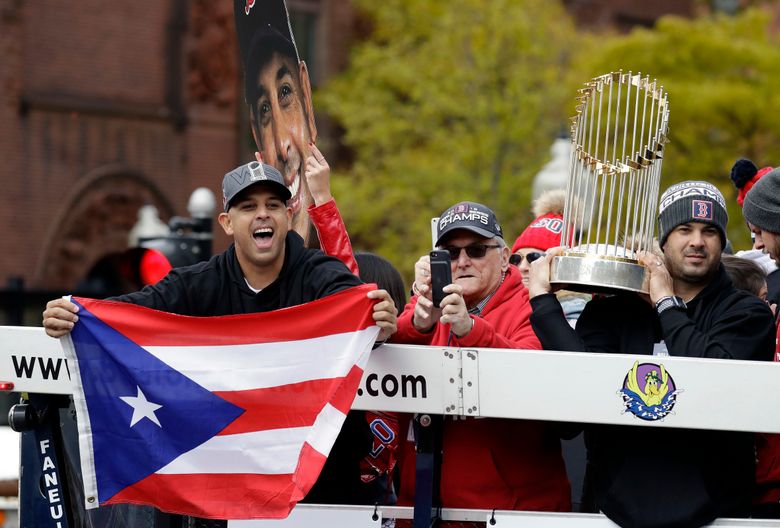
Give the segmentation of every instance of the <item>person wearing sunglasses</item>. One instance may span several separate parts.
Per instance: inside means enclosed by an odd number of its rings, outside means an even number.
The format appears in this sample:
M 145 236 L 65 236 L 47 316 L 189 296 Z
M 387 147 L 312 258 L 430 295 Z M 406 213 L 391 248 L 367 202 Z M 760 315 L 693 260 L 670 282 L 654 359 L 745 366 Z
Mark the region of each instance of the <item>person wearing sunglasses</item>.
M 554 189 L 543 192 L 534 203 L 533 212 L 535 219 L 521 234 L 513 244 L 509 263 L 517 267 L 522 276 L 523 284 L 528 288 L 531 264 L 546 255 L 546 251 L 554 247 L 560 246 L 563 228 L 563 214 L 566 197 L 566 191 L 562 189 Z M 567 320 L 573 328 L 587 302 L 591 299 L 591 295 L 568 291 L 560 291 L 556 293 Z
M 518 267 L 518 268 L 525 263 L 527 269 L 530 269 L 530 264 L 539 258 L 545 256 L 545 253 L 535 248 L 522 248 L 526 251 L 519 251 L 510 255 L 509 263 Z M 523 280 L 524 284 L 527 282 L 524 276 Z
M 510 263 L 518 267 L 521 274 L 524 285 L 528 287 L 530 266 L 532 262 L 543 256 L 548 249 L 561 245 L 561 239 L 563 228 L 563 212 L 565 201 L 565 190 L 555 189 L 544 193 L 535 201 L 533 211 L 535 218 L 531 224 L 524 230 L 514 243 L 511 252 Z
M 446 346 L 539 349 L 540 345 L 529 324 L 530 309 L 527 290 L 522 283 L 520 272 L 509 263 L 510 252 L 495 214 L 485 205 L 472 202 L 459 202 L 440 215 L 436 236 L 436 247 L 449 252 L 453 283 L 443 288 L 446 295 L 436 309 L 431 299 L 430 259 L 426 254 L 415 263 L 414 295 L 398 320 L 398 331 L 393 341 L 401 343 Z M 443 427 L 443 459 L 440 490 L 441 503 L 443 507 L 464 508 L 553 511 L 571 511 L 570 488 L 561 453 L 559 437 L 548 423 L 487 418 L 445 420 Z M 411 505 L 414 501 L 415 456 L 414 443 L 404 435 L 399 456 L 401 483 L 398 504 Z

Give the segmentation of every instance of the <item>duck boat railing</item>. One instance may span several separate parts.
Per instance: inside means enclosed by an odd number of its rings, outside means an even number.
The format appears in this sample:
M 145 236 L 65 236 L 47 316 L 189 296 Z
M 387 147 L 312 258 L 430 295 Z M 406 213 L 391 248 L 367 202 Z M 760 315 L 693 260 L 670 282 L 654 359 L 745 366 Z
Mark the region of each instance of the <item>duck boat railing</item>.
M 780 385 L 780 363 L 681 357 L 497 349 L 383 345 L 372 352 L 352 409 L 411 413 L 421 416 L 487 417 L 652 427 L 780 433 L 777 390 Z M 0 387 L 21 394 L 24 401 L 44 402 L 73 393 L 69 369 L 59 342 L 46 336 L 40 327 L 0 327 Z M 413 519 L 413 509 L 393 506 L 333 506 L 300 504 L 285 521 L 228 521 L 229 528 L 328 526 L 380 527 L 384 518 Z M 442 520 L 478 521 L 501 527 L 599 527 L 616 526 L 602 515 L 590 514 L 444 509 L 431 512 Z M 780 521 L 749 519 L 719 519 L 712 526 L 780 528 Z M 38 481 L 26 485 L 24 472 L 20 481 L 20 505 L 28 504 L 25 494 L 35 494 L 38 500 L 47 501 L 46 494 L 39 493 Z

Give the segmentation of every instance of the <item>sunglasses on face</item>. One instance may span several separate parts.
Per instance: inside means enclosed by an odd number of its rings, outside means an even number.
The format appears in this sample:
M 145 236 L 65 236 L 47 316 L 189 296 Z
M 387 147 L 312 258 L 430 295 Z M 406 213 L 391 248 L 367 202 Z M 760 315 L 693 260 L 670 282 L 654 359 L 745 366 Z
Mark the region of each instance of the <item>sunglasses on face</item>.
M 484 258 L 488 249 L 493 249 L 500 248 L 500 245 L 471 244 L 465 247 L 451 246 L 446 246 L 441 249 L 449 252 L 450 260 L 455 261 L 460 257 L 461 250 L 465 250 L 468 257 L 473 259 Z
M 540 258 L 545 256 L 545 252 L 530 252 L 524 256 L 520 254 L 514 254 L 510 255 L 509 259 L 509 263 L 516 266 L 520 265 L 525 258 L 529 265 Z

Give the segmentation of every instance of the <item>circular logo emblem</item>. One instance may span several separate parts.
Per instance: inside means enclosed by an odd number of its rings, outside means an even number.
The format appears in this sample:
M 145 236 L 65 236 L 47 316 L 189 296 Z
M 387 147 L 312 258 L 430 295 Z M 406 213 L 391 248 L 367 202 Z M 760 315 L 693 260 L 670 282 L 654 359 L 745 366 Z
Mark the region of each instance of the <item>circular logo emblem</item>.
M 653 421 L 661 419 L 671 412 L 676 402 L 676 397 L 679 392 L 671 376 L 666 370 L 662 364 L 646 363 L 641 364 L 636 361 L 625 377 L 622 388 L 620 392 L 625 408 L 623 412 L 629 412 L 638 418 L 648 421 Z

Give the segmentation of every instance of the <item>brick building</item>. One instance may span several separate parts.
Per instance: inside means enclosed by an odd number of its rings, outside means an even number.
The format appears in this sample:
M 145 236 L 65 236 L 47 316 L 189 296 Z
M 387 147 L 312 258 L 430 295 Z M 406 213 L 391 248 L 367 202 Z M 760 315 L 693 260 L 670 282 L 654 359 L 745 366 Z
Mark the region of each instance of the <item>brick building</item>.
M 199 185 L 215 189 L 213 177 L 236 160 L 236 90 L 231 11 L 218 12 L 207 2 L 189 9 L 186 1 L 134 2 L 116 4 L 93 1 L 74 3 L 4 1 L 0 31 L 3 62 L 0 71 L 2 89 L 0 154 L 5 161 L 0 169 L 6 187 L 0 198 L 4 228 L 0 233 L 3 277 L 18 276 L 35 288 L 72 288 L 103 254 L 127 248 L 127 233 L 135 222 L 138 208 L 145 203 L 155 204 L 165 217 L 184 210 L 189 191 Z M 208 9 L 212 25 L 206 32 L 199 17 Z M 209 43 L 217 53 L 204 49 Z

